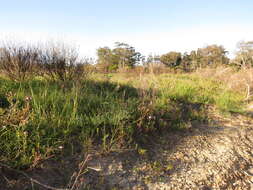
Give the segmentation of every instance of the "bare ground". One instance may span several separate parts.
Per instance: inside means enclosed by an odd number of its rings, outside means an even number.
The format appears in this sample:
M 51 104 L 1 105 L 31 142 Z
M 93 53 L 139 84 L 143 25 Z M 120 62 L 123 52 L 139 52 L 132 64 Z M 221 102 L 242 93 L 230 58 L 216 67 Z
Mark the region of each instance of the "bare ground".
M 105 190 L 108 189 L 133 189 L 144 190 L 148 189 L 155 190 L 199 189 L 203 190 L 220 189 L 253 190 L 253 124 L 252 117 L 238 116 L 231 116 L 226 118 L 215 115 L 215 121 L 208 125 L 189 125 L 188 130 L 172 132 L 151 138 L 144 142 L 139 151 L 133 150 L 118 150 L 105 155 L 92 153 L 91 159 L 87 163 L 87 168 L 84 174 L 82 174 L 78 181 L 79 189 Z M 78 164 L 83 159 L 80 155 L 65 160 L 61 162 L 53 161 L 49 161 L 41 165 L 41 167 L 30 171 L 26 171 L 29 175 L 43 183 L 55 187 L 66 187 L 72 172 L 76 169 Z M 27 178 L 0 167 L 0 190 L 29 189 L 49 189 L 44 187 L 33 184 Z

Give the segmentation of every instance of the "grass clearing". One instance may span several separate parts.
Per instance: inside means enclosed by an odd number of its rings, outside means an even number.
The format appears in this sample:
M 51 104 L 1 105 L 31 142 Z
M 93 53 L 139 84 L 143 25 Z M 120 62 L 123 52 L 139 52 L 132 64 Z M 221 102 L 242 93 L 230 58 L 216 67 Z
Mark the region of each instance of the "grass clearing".
M 45 80 L 38 78 L 25 82 L 16 82 L 1 78 L 0 85 L 0 161 L 8 164 L 16 168 L 24 168 L 35 166 L 41 161 L 50 157 L 67 156 L 85 150 L 89 142 L 99 146 L 105 151 L 109 151 L 114 148 L 133 146 L 138 143 L 138 139 L 155 131 L 159 131 L 184 128 L 189 122 L 208 120 L 207 106 L 214 106 L 222 112 L 242 112 L 244 95 L 233 91 L 221 82 L 210 79 L 205 79 L 193 74 L 170 74 L 134 76 L 129 77 L 118 74 L 112 74 L 106 75 L 96 74 L 85 80 L 76 82 L 72 81 L 65 82 Z

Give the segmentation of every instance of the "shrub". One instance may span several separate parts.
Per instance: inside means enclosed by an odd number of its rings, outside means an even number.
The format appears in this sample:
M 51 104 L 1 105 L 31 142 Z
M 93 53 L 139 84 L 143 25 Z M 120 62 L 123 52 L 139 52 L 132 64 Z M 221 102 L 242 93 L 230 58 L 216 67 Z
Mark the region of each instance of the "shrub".
M 174 68 L 180 65 L 182 60 L 182 56 L 181 53 L 177 52 L 170 52 L 166 54 L 165 54 L 160 57 L 160 61 L 165 65 L 169 67 Z
M 48 76 L 53 80 L 59 80 L 63 81 L 74 80 L 80 79 L 84 74 L 84 64 L 87 62 L 81 61 L 79 60 L 77 51 L 73 48 L 68 47 L 63 44 L 57 45 L 59 46 L 54 45 L 47 47 L 43 50 L 42 51 L 40 55 L 40 65 L 44 72 L 45 72 L 46 76 Z
M 38 62 L 39 53 L 37 48 L 32 46 L 21 46 L 10 44 L 8 45 L 3 45 L 0 49 L 0 68 L 5 75 L 11 79 L 15 81 L 23 81 L 29 78 L 34 74 L 35 74 L 36 65 Z

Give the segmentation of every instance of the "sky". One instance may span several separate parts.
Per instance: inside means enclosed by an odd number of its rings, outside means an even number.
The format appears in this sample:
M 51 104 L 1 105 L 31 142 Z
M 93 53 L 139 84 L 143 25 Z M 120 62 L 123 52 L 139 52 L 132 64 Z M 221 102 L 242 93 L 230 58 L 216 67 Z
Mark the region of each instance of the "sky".
M 113 47 L 115 42 L 122 42 L 127 43 L 133 46 L 140 52 L 145 55 L 152 54 L 161 54 L 173 51 L 187 52 L 202 47 L 213 44 L 223 45 L 230 53 L 231 57 L 235 51 L 237 42 L 244 40 L 253 40 L 253 0 L 7 0 L 0 0 L 0 41 L 11 41 L 35 43 L 53 41 L 62 41 L 78 48 L 82 56 L 95 57 L 97 48 L 106 46 Z

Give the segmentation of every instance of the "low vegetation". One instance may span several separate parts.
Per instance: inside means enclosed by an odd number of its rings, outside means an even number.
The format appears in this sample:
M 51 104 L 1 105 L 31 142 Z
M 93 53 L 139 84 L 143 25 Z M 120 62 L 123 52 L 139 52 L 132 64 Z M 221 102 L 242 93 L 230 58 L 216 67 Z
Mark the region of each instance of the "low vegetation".
M 153 67 L 144 68 L 144 66 L 134 67 L 133 63 L 139 59 L 139 54 L 134 51 L 132 47 L 127 47 L 128 53 L 134 53 L 136 60 L 130 59 L 131 72 L 108 73 L 111 67 L 106 66 L 106 71 L 100 72 L 94 68 L 89 70 L 86 63 L 82 61 L 74 51 L 64 48 L 58 48 L 54 47 L 48 49 L 17 47 L 2 48 L 0 63 L 1 68 L 0 89 L 0 161 L 16 168 L 34 167 L 41 161 L 52 157 L 56 159 L 87 150 L 95 146 L 105 152 L 118 148 L 122 148 L 138 146 L 146 136 L 156 133 L 172 130 L 178 130 L 186 128 L 194 122 L 207 122 L 211 119 L 208 114 L 210 107 L 225 113 L 243 112 L 243 105 L 250 97 L 247 85 L 240 90 L 226 83 L 225 78 L 213 73 L 211 77 L 200 75 L 208 71 L 213 72 L 227 68 L 196 70 L 190 73 L 173 72 L 160 74 L 156 74 Z M 113 52 L 114 59 L 118 58 L 116 52 L 123 52 L 125 44 L 121 44 Z M 232 69 L 226 76 L 235 76 L 239 72 Z M 122 63 L 127 64 L 127 59 L 121 59 Z

